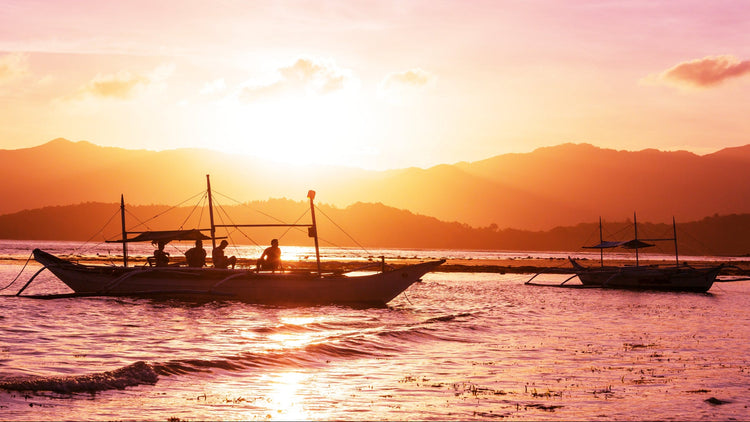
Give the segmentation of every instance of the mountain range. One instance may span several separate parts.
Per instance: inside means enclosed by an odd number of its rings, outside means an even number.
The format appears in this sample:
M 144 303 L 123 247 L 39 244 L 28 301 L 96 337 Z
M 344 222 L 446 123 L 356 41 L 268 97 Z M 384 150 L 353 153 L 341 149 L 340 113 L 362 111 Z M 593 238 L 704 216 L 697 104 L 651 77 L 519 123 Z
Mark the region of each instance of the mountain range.
M 684 151 L 668 152 L 655 150 L 621 151 L 600 148 L 587 144 L 566 144 L 538 149 L 530 153 L 501 155 L 480 161 L 440 165 L 426 169 L 416 168 L 376 171 L 345 167 L 294 166 L 261 161 L 252 157 L 195 149 L 156 151 L 101 147 L 88 142 L 57 139 L 40 146 L 14 150 L 0 150 L 0 177 L 5 181 L 0 187 L 0 215 L 28 209 L 92 202 L 115 203 L 122 193 L 129 204 L 138 205 L 158 204 L 175 205 L 205 189 L 205 175 L 210 174 L 216 199 L 227 205 L 271 198 L 290 198 L 303 201 L 309 189 L 318 190 L 318 202 L 341 208 L 358 203 L 380 204 L 449 222 L 496 229 L 543 230 L 595 221 L 601 216 L 611 220 L 625 220 L 637 212 L 639 220 L 663 223 L 675 216 L 678 221 L 692 221 L 715 215 L 750 213 L 750 145 L 723 149 L 712 154 L 698 155 Z
M 354 247 L 365 251 L 369 248 L 400 248 L 547 251 L 577 251 L 584 246 L 599 243 L 599 222 L 590 222 L 543 231 L 533 231 L 492 227 L 475 228 L 465 224 L 445 221 L 380 204 L 359 202 L 343 208 L 319 203 L 316 210 L 321 246 Z M 93 244 L 121 238 L 120 204 L 90 202 L 75 205 L 53 206 L 0 215 L 0 239 L 51 240 L 81 241 Z M 706 217 L 698 221 L 678 223 L 679 250 L 681 255 L 750 255 L 750 214 Z M 263 224 L 283 222 L 310 223 L 309 202 L 284 199 L 273 199 L 215 208 L 216 224 L 245 223 Z M 126 205 L 126 223 L 128 231 L 209 228 L 210 222 L 204 206 Z M 283 245 L 312 245 L 306 230 L 273 227 L 233 230 L 217 229 L 217 236 L 228 236 L 232 244 L 267 245 L 271 238 L 280 238 Z M 627 240 L 633 237 L 633 220 L 617 221 L 604 220 L 602 233 L 606 240 Z M 638 228 L 639 238 L 672 238 L 672 224 L 645 223 L 639 220 Z M 647 251 L 673 254 L 673 242 L 653 242 L 657 246 Z M 120 244 L 112 244 L 114 252 Z

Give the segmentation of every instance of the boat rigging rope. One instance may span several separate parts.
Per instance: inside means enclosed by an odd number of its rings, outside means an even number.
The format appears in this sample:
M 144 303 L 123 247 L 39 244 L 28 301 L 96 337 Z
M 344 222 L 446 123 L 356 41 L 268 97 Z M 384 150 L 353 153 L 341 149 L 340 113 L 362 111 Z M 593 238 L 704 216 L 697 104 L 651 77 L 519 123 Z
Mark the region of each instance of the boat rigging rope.
M 340 226 L 330 217 L 318 207 L 316 206 L 314 207 L 322 214 L 335 226 L 340 230 L 354 242 L 362 249 L 368 254 L 372 254 L 362 245 L 353 237 Z
M 224 219 L 222 213 L 229 221 L 232 225 L 237 226 L 229 214 L 218 201 L 214 199 L 215 206 L 217 207 L 220 212 L 217 213 L 217 216 L 224 225 Z M 239 232 L 247 239 L 256 246 L 260 248 L 260 244 L 253 239 L 249 237 L 246 233 L 237 227 L 235 227 L 235 230 L 231 232 L 228 232 L 228 236 L 231 240 L 231 234 L 235 231 Z
M 82 244 L 75 250 L 74 249 L 73 254 L 77 254 L 81 253 L 84 246 L 85 246 L 93 239 L 97 236 L 104 231 L 104 230 L 110 223 L 119 213 L 119 209 L 117 209 L 102 227 L 87 240 Z
M 1 288 L 0 287 L 0 291 L 7 289 L 14 284 L 23 272 L 30 261 L 33 255 L 33 252 L 32 252 L 21 270 L 15 278 L 7 285 Z
M 206 190 L 199 192 L 177 204 L 161 212 L 142 222 L 139 221 L 140 224 L 130 228 L 134 229 L 142 225 L 146 225 L 150 221 L 154 220 L 171 211 L 181 206 L 187 202 L 195 199 L 196 197 L 201 196 L 205 197 L 207 195 Z M 203 198 L 200 198 L 202 199 L 198 201 L 200 202 Z M 133 215 L 130 212 L 129 215 Z
M 202 218 L 203 208 L 205 208 L 201 205 L 207 200 L 208 193 L 204 192 L 203 196 L 202 196 L 193 208 L 179 227 L 179 229 L 183 229 L 184 226 L 199 206 L 201 207 L 201 214 L 198 219 L 198 227 Z
M 219 195 L 223 197 L 240 205 L 245 206 L 260 214 L 277 222 L 283 224 L 287 224 L 287 222 L 278 218 L 251 207 L 247 203 L 243 203 L 220 192 L 213 191 L 214 194 Z M 277 238 L 281 239 L 293 228 L 303 233 L 303 230 L 298 227 L 290 227 Z M 256 245 L 260 247 L 260 244 L 259 244 L 245 234 L 244 231 L 238 229 L 246 238 Z M 307 208 L 306 211 L 292 224 L 296 224 L 310 211 Z M 336 246 L 331 242 L 319 237 L 320 241 L 321 240 Z M 235 224 L 231 219 L 226 211 L 224 211 L 227 216 L 232 223 Z
M 251 207 L 246 203 L 241 202 L 220 192 L 213 190 L 212 191 L 214 194 L 222 196 L 225 198 L 238 204 L 249 208 L 254 211 L 258 213 L 279 223 L 286 224 L 286 222 L 278 218 Z
M 247 203 L 243 203 L 235 199 L 213 189 L 214 201 L 217 195 L 225 198 L 239 205 L 243 205 L 266 217 L 281 223 L 287 224 L 286 222 L 273 216 L 251 207 Z M 316 205 L 315 208 L 323 215 L 335 226 L 340 230 L 366 253 L 371 254 L 367 249 L 340 226 Z M 293 228 L 297 230 L 302 231 L 299 227 L 290 227 L 278 238 L 282 238 Z M 334 246 L 339 246 L 334 243 L 326 239 L 319 237 L 319 240 L 330 244 Z M 310 210 L 306 210 L 294 223 L 295 224 L 305 216 Z M 259 246 L 256 242 L 251 239 L 241 230 L 239 230 L 243 235 L 254 243 Z M 227 216 L 229 218 L 228 213 Z
M 150 228 L 147 223 L 150 219 L 145 221 L 141 221 L 135 214 L 128 209 L 124 209 L 127 214 L 127 215 L 135 219 L 138 223 L 137 225 L 131 227 L 130 229 L 133 230 L 141 226 L 145 226 L 146 230 L 150 230 Z
M 299 231 L 303 232 L 303 230 L 298 227 L 288 227 L 282 234 L 279 238 L 283 238 L 292 228 L 296 229 Z M 292 224 L 296 224 L 305 216 L 309 213 L 309 209 L 306 209 L 304 213 L 298 217 L 299 218 L 292 223 Z

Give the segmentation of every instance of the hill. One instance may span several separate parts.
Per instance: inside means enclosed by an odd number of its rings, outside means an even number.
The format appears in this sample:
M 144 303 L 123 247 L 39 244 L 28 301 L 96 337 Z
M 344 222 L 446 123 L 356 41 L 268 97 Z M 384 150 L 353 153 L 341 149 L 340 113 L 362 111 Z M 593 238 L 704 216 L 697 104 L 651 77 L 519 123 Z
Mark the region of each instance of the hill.
M 270 163 L 243 156 L 193 149 L 154 151 L 102 147 L 86 142 L 74 142 L 58 139 L 37 147 L 15 150 L 0 150 L 0 175 L 6 182 L 0 185 L 0 213 L 11 213 L 26 209 L 79 203 L 83 201 L 114 202 L 122 192 L 131 204 L 175 204 L 205 188 L 204 174 L 210 174 L 215 191 L 238 201 L 263 200 L 276 197 L 303 199 L 308 189 L 317 189 L 320 200 L 340 208 L 360 202 L 378 203 L 447 221 L 458 221 L 477 227 L 491 226 L 529 230 L 543 230 L 595 220 L 601 215 L 609 219 L 626 219 L 635 211 L 652 222 L 668 222 L 674 214 L 679 221 L 697 220 L 715 214 L 742 214 L 750 211 L 750 146 L 730 148 L 702 156 L 682 151 L 670 152 L 647 150 L 634 152 L 603 149 L 586 144 L 566 144 L 539 149 L 526 154 L 507 154 L 476 162 L 439 165 L 428 169 L 411 168 L 385 171 L 370 171 L 346 167 L 291 166 Z
M 543 231 L 504 229 L 493 226 L 475 228 L 462 223 L 441 221 L 435 218 L 372 203 L 355 203 L 343 209 L 322 203 L 317 206 L 317 218 L 322 246 L 352 247 L 548 251 L 578 251 L 582 246 L 598 243 L 598 222 L 590 222 Z M 0 216 L 0 239 L 72 240 L 95 243 L 121 238 L 119 203 L 83 203 L 77 205 L 45 207 Z M 681 254 L 718 255 L 750 255 L 750 214 L 706 217 L 698 221 L 678 223 L 679 250 Z M 273 199 L 229 206 L 221 206 L 215 213 L 216 224 L 247 223 L 310 222 L 308 202 L 285 199 Z M 151 205 L 143 206 L 126 206 L 127 231 L 210 227 L 207 211 L 197 206 L 173 207 Z M 264 245 L 273 237 L 281 238 L 284 245 L 312 245 L 305 230 L 267 229 L 219 230 L 216 235 L 228 236 L 233 243 Z M 604 235 L 606 240 L 624 240 L 632 237 L 632 221 L 604 222 Z M 672 224 L 638 222 L 639 237 L 672 237 Z M 659 243 L 654 252 L 673 253 L 672 243 Z

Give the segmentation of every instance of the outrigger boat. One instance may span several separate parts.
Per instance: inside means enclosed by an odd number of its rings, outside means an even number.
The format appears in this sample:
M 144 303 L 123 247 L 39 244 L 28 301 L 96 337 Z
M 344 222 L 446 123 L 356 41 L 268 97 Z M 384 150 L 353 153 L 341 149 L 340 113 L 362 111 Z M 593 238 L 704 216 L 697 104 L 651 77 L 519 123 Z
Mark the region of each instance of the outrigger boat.
M 569 258 L 576 275 L 584 286 L 595 287 L 673 291 L 705 292 L 710 289 L 722 269 L 723 265 L 698 268 L 680 262 L 677 250 L 677 238 L 676 225 L 673 217 L 673 238 L 643 239 L 638 239 L 637 222 L 634 215 L 635 236 L 633 240 L 623 241 L 603 241 L 601 231 L 601 218 L 599 223 L 600 235 L 600 243 L 596 245 L 583 247 L 590 249 L 599 249 L 601 265 L 597 267 L 585 267 L 572 258 Z M 673 241 L 675 250 L 675 265 L 671 266 L 640 265 L 638 253 L 640 249 L 654 246 L 653 241 Z M 603 250 L 616 247 L 635 250 L 636 258 L 636 265 L 614 266 L 604 266 Z
M 440 260 L 420 263 L 387 270 L 383 261 L 382 272 L 360 275 L 335 272 L 326 273 L 321 270 L 314 202 L 315 191 L 308 191 L 312 224 L 270 224 L 214 225 L 210 181 L 207 174 L 209 212 L 211 224 L 210 229 L 203 229 L 150 232 L 137 232 L 138 236 L 129 239 L 125 227 L 124 200 L 121 196 L 122 230 L 122 239 L 114 241 L 123 244 L 123 266 L 85 265 L 60 258 L 39 249 L 33 251 L 34 258 L 45 267 L 35 274 L 17 294 L 21 293 L 42 270 L 48 269 L 79 296 L 146 296 L 208 298 L 229 298 L 260 304 L 299 305 L 330 304 L 358 304 L 383 306 L 403 292 L 424 275 L 444 262 Z M 317 271 L 286 270 L 282 271 L 260 271 L 254 268 L 243 269 L 193 268 L 182 266 L 128 266 L 128 243 L 145 241 L 198 240 L 211 240 L 215 247 L 217 227 L 307 227 L 309 236 L 314 238 L 317 264 Z M 210 230 L 210 236 L 201 233 Z

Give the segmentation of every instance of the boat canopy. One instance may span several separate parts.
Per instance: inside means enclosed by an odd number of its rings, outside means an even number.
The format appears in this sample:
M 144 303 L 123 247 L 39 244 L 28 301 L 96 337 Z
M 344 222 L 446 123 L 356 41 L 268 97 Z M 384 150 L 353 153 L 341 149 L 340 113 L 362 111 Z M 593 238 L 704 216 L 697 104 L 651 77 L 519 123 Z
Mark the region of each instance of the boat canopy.
M 123 239 L 108 241 L 106 242 L 108 243 L 139 242 L 157 242 L 162 241 L 166 243 L 175 240 L 209 240 L 212 238 L 206 235 L 204 235 L 199 229 L 192 229 L 188 230 L 179 230 L 157 231 L 149 231 L 143 232 L 132 238 L 123 240 Z
M 647 243 L 637 239 L 626 241 L 602 241 L 600 244 L 592 246 L 583 246 L 583 248 L 594 249 L 605 249 L 618 247 L 622 247 L 626 249 L 637 249 L 654 246 L 653 244 Z

